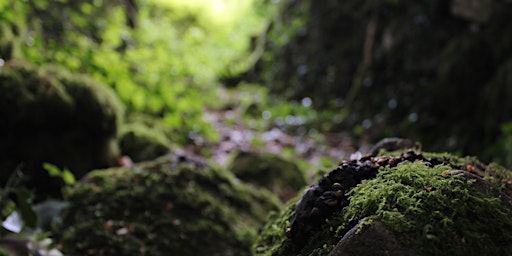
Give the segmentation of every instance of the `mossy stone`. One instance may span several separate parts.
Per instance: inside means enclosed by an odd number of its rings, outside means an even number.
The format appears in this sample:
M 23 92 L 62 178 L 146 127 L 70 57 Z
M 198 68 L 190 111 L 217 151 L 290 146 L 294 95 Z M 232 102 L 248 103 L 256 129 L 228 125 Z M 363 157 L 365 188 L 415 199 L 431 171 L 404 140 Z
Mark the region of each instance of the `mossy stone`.
M 115 168 L 90 172 L 79 184 L 67 190 L 66 197 L 72 204 L 65 214 L 63 224 L 58 230 L 64 253 L 68 255 L 250 255 L 250 246 L 256 239 L 258 229 L 262 226 L 269 212 L 278 210 L 278 200 L 268 192 L 256 189 L 235 179 L 230 173 L 222 169 L 210 167 L 203 162 L 172 154 L 154 160 L 141 163 L 131 168 Z
M 230 170 L 237 177 L 243 181 L 249 183 L 265 188 L 279 195 L 282 200 L 285 201 L 302 189 L 307 185 L 306 180 L 303 173 L 297 164 L 291 161 L 285 159 L 278 155 L 269 153 L 251 152 L 242 151 L 237 153 L 230 165 Z
M 60 184 L 55 180 L 50 179 L 41 166 L 43 162 L 48 162 L 63 168 L 67 167 L 79 178 L 92 169 L 112 166 L 119 154 L 116 138 L 123 116 L 123 106 L 113 91 L 105 85 L 97 82 L 87 76 L 70 73 L 67 69 L 57 66 L 48 66 L 38 67 L 19 61 L 12 60 L 7 62 L 0 70 L 0 114 L 2 121 L 0 129 L 0 163 L 2 170 L 0 177 L 0 183 L 5 183 L 8 178 L 16 167 L 20 167 L 26 176 L 29 176 L 28 186 L 35 188 L 40 193 L 53 193 L 58 194 Z
M 380 237 L 374 233 L 363 233 L 376 228 L 373 223 L 382 223 L 381 234 L 391 233 L 386 239 L 395 243 L 394 252 L 409 253 L 413 255 L 506 255 L 512 248 L 512 209 L 507 187 L 503 186 L 503 178 L 508 179 L 510 171 L 494 164 L 484 165 L 475 158 L 461 158 L 446 154 L 429 154 L 448 160 L 443 164 L 432 166 L 422 161 L 401 163 L 394 167 L 382 167 L 375 179 L 365 181 L 350 191 L 350 203 L 345 208 L 329 217 L 320 229 L 310 236 L 307 243 L 301 249 L 286 238 L 285 231 L 289 226 L 295 209 L 293 203 L 279 216 L 274 216 L 262 231 L 259 242 L 255 244 L 254 251 L 256 255 L 327 255 L 335 250 L 339 241 L 354 234 L 353 228 L 357 225 L 356 235 L 361 232 L 367 237 Z M 352 244 L 368 244 L 368 241 L 357 241 L 351 240 Z M 349 252 L 359 251 L 357 248 L 350 248 Z M 376 253 L 379 248 L 372 247 Z
M 173 145 L 162 131 L 156 128 L 151 128 L 142 123 L 131 123 L 123 126 L 120 133 L 119 142 L 121 154 L 129 156 L 136 162 L 148 160 L 152 160 L 165 154 L 173 149 Z

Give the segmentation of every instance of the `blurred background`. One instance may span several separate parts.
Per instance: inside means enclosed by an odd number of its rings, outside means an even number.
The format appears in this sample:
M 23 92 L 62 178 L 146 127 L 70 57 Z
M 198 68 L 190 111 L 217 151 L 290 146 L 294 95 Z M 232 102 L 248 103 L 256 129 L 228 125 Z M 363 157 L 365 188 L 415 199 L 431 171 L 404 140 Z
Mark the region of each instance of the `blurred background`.
M 396 136 L 419 140 L 426 150 L 447 151 L 478 156 L 487 161 L 493 160 L 510 166 L 512 127 L 510 97 L 512 93 L 511 63 L 512 37 L 510 1 L 466 0 L 409 2 L 397 0 L 373 1 L 251 0 L 180 1 L 166 0 L 66 1 L 62 0 L 39 0 L 35 1 L 3 1 L 0 5 L 0 53 L 2 66 L 19 59 L 35 65 L 56 64 L 76 73 L 86 74 L 112 88 L 125 106 L 127 119 L 150 118 L 169 131 L 168 140 L 181 146 L 195 147 L 203 155 L 215 155 L 216 146 L 227 138 L 234 144 L 243 139 L 253 146 L 269 138 L 290 136 L 295 140 L 315 139 L 316 146 L 348 151 L 354 150 L 385 137 Z M 337 158 L 347 157 L 345 153 L 336 151 Z M 265 137 L 255 136 L 270 131 Z M 299 150 L 307 150 L 303 142 Z M 324 158 L 330 153 L 322 152 Z

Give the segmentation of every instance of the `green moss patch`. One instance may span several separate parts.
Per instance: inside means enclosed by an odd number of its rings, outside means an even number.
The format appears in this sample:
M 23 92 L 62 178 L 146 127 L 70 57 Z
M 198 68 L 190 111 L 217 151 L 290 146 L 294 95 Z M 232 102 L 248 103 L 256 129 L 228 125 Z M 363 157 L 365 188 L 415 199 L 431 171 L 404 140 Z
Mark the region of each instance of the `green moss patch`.
M 348 223 L 360 220 L 380 220 L 390 231 L 397 234 L 406 247 L 414 247 L 424 255 L 487 255 L 491 254 L 500 255 L 506 254 L 511 249 L 512 237 L 512 220 L 509 216 L 511 212 L 510 205 L 503 205 L 501 199 L 477 191 L 472 185 L 473 181 L 460 175 L 453 176 L 448 172 L 454 168 L 446 165 L 440 165 L 430 168 L 421 162 L 400 164 L 395 168 L 384 168 L 379 174 L 377 178 L 355 188 L 352 192 L 351 202 L 339 218 Z M 337 231 L 343 233 L 344 228 L 340 226 Z
M 201 162 L 190 160 L 182 156 L 166 156 L 150 162 L 145 162 L 132 168 L 118 168 L 94 171 L 88 174 L 83 182 L 67 191 L 66 199 L 73 203 L 65 216 L 61 236 L 65 254 L 78 255 L 249 255 L 251 246 L 257 235 L 257 231 L 263 224 L 269 212 L 277 209 L 277 199 L 268 193 L 239 182 L 230 174 L 220 169 L 208 167 Z
M 123 126 L 119 140 L 120 147 L 122 155 L 128 155 L 136 162 L 154 159 L 165 154 L 173 149 L 172 144 L 163 132 L 158 129 L 151 128 L 142 123 L 134 123 Z
M 268 221 L 259 235 L 258 240 L 253 247 L 253 254 L 256 255 L 297 255 L 297 252 L 291 240 L 286 237 L 285 230 L 290 226 L 294 211 L 295 205 L 299 198 L 296 198 L 289 201 L 287 205 L 281 213 L 274 213 L 270 215 Z
M 298 165 L 277 155 L 268 153 L 246 152 L 239 152 L 234 158 L 231 164 L 230 170 L 240 179 L 244 181 L 267 189 L 279 195 L 282 201 L 285 201 L 296 195 L 297 191 L 304 188 L 307 184 L 303 173 Z
M 294 212 L 294 206 L 290 205 L 280 216 L 276 216 L 267 224 L 254 248 L 255 255 L 328 255 L 347 232 L 359 223 L 359 233 L 377 221 L 393 234 L 401 247 L 418 255 L 507 255 L 512 248 L 512 209 L 506 188 L 503 184 L 503 177 L 508 177 L 509 171 L 494 164 L 484 165 L 474 158 L 459 158 L 446 154 L 425 154 L 425 156 L 436 157 L 446 163 L 433 166 L 429 163 L 422 161 L 411 162 L 405 161 L 394 167 L 386 166 L 380 168 L 376 177 L 370 180 L 366 180 L 351 190 L 348 205 L 328 218 L 319 230 L 311 234 L 305 245 L 300 248 L 287 238 L 285 232 L 290 225 Z M 458 169 L 473 173 L 480 173 L 491 183 L 478 178 L 470 178 L 451 172 Z

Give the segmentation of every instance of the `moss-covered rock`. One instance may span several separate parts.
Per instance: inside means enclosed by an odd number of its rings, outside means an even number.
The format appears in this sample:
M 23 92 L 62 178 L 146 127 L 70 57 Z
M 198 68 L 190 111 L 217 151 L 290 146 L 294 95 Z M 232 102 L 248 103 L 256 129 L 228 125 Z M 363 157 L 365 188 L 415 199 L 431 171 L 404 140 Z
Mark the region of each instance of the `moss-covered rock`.
M 329 191 L 321 191 L 323 185 L 336 174 L 336 170 L 348 171 L 341 166 L 334 171 L 326 175 L 313 189 L 321 195 L 306 192 L 300 201 L 295 199 L 280 216 L 274 216 L 264 229 L 253 251 L 258 255 L 432 255 L 508 255 L 512 247 L 512 206 L 509 195 L 511 189 L 504 185 L 510 181 L 510 171 L 495 164 L 485 165 L 474 158 L 460 158 L 446 154 L 424 154 L 410 162 L 404 155 L 391 156 L 386 164 L 382 164 L 383 157 L 368 158 L 352 162 L 358 165 L 381 165 L 373 178 L 362 180 L 345 195 L 340 194 L 341 199 L 346 195 L 348 201 L 335 204 L 328 197 Z M 313 223 L 317 226 L 309 228 L 305 240 L 298 240 L 296 234 L 289 234 L 309 226 Z M 299 214 L 306 208 L 304 204 L 308 202 L 308 196 L 316 197 L 312 204 L 311 212 Z M 324 205 L 336 210 L 324 215 L 327 210 Z M 318 223 L 314 216 L 326 216 Z M 378 242 L 364 239 L 379 239 Z M 386 243 L 387 247 L 383 247 L 379 243 Z M 344 185 L 332 185 L 333 188 Z
M 118 155 L 116 138 L 123 113 L 123 107 L 113 91 L 108 87 L 85 76 L 71 73 L 62 67 L 54 66 L 37 67 L 18 61 L 11 60 L 0 68 L 0 114 L 2 121 L 0 128 L 0 166 L 3 170 L 0 174 L 0 184 L 4 183 L 16 167 L 20 166 L 23 171 L 31 180 L 28 185 L 35 188 L 40 192 L 58 192 L 58 183 L 52 181 L 41 167 L 42 162 L 49 162 L 63 168 L 67 167 L 78 177 L 83 176 L 86 172 L 95 168 L 101 168 L 113 165 Z
M 151 128 L 142 123 L 131 123 L 123 126 L 120 133 L 119 142 L 121 154 L 130 156 L 136 162 L 154 159 L 165 154 L 173 149 L 172 144 L 163 132 L 158 129 Z
M 253 184 L 267 189 L 278 195 L 282 201 L 286 201 L 297 194 L 298 191 L 304 188 L 307 184 L 303 173 L 296 163 L 287 160 L 275 154 L 254 152 L 238 152 L 231 162 L 230 170 L 240 179 L 245 182 Z
M 83 181 L 67 191 L 66 199 L 73 202 L 64 217 L 63 225 L 59 229 L 65 255 L 249 255 L 251 246 L 270 211 L 277 210 L 278 200 L 269 193 L 238 181 L 229 172 L 216 168 L 211 168 L 202 161 L 192 160 L 182 155 L 170 154 L 153 161 L 143 162 L 131 168 L 117 168 L 93 171 L 86 176 Z

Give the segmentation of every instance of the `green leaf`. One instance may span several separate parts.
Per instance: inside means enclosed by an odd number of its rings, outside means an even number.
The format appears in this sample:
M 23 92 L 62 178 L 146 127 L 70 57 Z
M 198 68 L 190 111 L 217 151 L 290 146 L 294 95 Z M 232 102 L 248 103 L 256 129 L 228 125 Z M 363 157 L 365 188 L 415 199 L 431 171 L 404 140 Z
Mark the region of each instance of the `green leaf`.
M 76 183 L 76 180 L 73 174 L 70 170 L 66 169 L 62 172 L 62 178 L 66 185 L 72 185 Z
M 43 168 L 48 172 L 51 177 L 58 177 L 62 179 L 66 185 L 72 185 L 76 183 L 76 180 L 73 173 L 68 169 L 66 168 L 62 170 L 56 166 L 52 164 L 48 163 L 43 163 Z
M 56 166 L 52 164 L 48 163 L 43 163 L 43 167 L 48 173 L 51 177 L 60 177 L 62 174 L 61 170 Z

